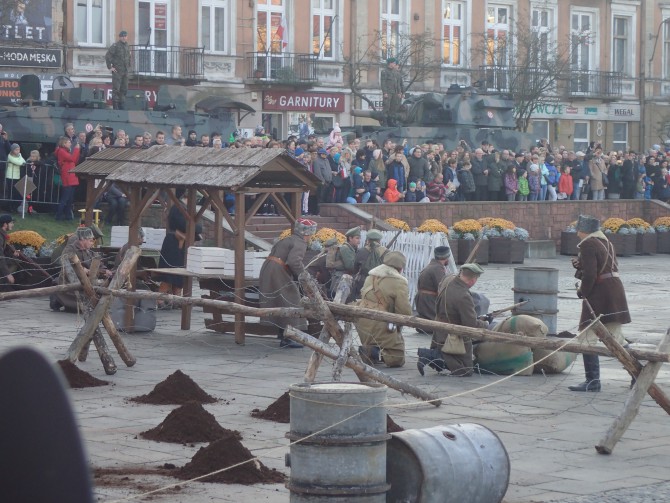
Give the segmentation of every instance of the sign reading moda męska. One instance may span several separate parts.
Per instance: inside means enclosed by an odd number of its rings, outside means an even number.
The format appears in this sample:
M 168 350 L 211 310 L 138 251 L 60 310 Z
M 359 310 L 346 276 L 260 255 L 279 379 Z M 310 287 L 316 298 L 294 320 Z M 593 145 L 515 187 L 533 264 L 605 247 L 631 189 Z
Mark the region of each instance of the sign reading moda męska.
M 62 67 L 62 51 L 58 49 L 27 48 L 5 47 L 0 47 L 0 66 L 23 67 L 58 68 Z
M 32 0 L 28 1 L 8 0 L 0 0 L 0 41 L 18 41 L 29 40 L 43 42 L 52 42 L 52 18 L 53 0 Z
M 263 94 L 263 110 L 296 111 L 304 111 L 327 112 L 333 113 L 338 112 L 344 112 L 344 95 L 340 93 L 318 93 L 302 92 L 280 91 L 265 91 Z

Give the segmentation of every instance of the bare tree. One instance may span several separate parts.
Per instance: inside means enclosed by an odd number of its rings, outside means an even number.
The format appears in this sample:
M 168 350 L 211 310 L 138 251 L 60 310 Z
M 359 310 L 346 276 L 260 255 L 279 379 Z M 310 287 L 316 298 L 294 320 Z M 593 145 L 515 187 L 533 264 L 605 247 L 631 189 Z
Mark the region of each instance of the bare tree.
M 529 119 L 540 104 L 558 100 L 561 87 L 559 83 L 569 75 L 570 55 L 570 47 L 581 40 L 558 42 L 555 35 L 555 28 L 543 29 L 536 29 L 526 24 L 512 19 L 510 31 L 495 38 L 489 33 L 481 33 L 474 38 L 478 41 L 473 50 L 473 60 L 482 62 L 476 84 L 479 88 L 508 94 L 515 102 L 515 118 L 518 130 L 526 132 L 530 123 Z M 523 20 L 530 17 L 522 15 Z
M 363 75 L 376 70 L 385 65 L 387 57 L 395 57 L 403 75 L 403 93 L 407 92 L 415 85 L 431 78 L 439 67 L 439 63 L 434 56 L 436 41 L 430 31 L 415 34 L 406 32 L 401 32 L 389 43 L 385 34 L 379 30 L 367 36 L 357 38 L 351 52 L 351 56 L 345 59 L 344 65 L 346 77 L 352 94 L 368 104 L 371 109 L 376 110 L 375 102 L 363 93 L 363 88 L 367 86 L 369 79 L 364 80 Z

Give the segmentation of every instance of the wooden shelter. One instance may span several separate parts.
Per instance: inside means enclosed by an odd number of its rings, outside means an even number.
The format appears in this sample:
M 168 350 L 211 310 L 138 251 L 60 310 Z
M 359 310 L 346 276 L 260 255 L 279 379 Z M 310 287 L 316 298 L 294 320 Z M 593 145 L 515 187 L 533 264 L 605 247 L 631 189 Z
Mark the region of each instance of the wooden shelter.
M 128 243 L 139 246 L 138 230 L 141 225 L 143 213 L 161 196 L 165 203 L 178 203 L 174 190 L 180 188 L 185 189 L 188 197 L 187 208 L 179 206 L 187 220 L 186 247 L 192 246 L 195 239 L 195 223 L 211 205 L 215 215 L 215 242 L 220 247 L 223 241 L 222 219 L 226 220 L 233 231 L 235 246 L 235 297 L 239 303 L 244 302 L 245 270 L 244 259 L 246 223 L 268 199 L 272 200 L 278 212 L 291 223 L 301 215 L 301 200 L 303 192 L 315 189 L 319 180 L 283 149 L 222 149 L 168 146 L 154 146 L 148 149 L 109 148 L 95 154 L 76 167 L 74 172 L 86 181 L 87 190 L 86 209 L 86 224 L 91 224 L 95 202 L 113 182 L 129 197 L 130 216 Z M 235 338 L 237 343 L 244 344 L 244 315 L 235 315 Z M 231 216 L 224 204 L 224 191 L 234 194 L 236 213 Z M 182 310 L 181 329 L 190 330 L 191 306 L 185 305 Z M 183 296 L 192 296 L 192 277 L 185 277 Z M 257 195 L 246 212 L 246 195 Z M 200 207 L 196 206 L 197 192 L 203 195 Z M 130 279 L 134 286 L 135 270 Z M 132 326 L 132 320 L 128 320 L 127 326 Z

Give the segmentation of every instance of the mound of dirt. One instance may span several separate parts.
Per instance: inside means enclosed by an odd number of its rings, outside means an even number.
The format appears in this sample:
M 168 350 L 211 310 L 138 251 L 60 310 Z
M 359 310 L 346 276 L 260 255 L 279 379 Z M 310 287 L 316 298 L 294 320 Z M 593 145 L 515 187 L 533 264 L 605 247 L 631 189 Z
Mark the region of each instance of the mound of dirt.
M 162 442 L 180 443 L 209 442 L 222 438 L 234 437 L 241 440 L 241 434 L 237 431 L 229 430 L 222 427 L 211 413 L 207 412 L 199 402 L 191 401 L 172 411 L 161 424 L 147 431 L 140 433 L 140 436 L 146 439 Z
M 80 369 L 73 363 L 68 360 L 60 360 L 57 362 L 65 376 L 70 387 L 74 389 L 92 387 L 105 386 L 111 384 L 107 381 L 101 380 L 96 378 L 90 374 Z
M 264 419 L 280 423 L 290 423 L 290 401 L 289 392 L 285 392 L 284 394 L 262 411 L 258 409 L 253 409 L 250 416 L 257 418 Z
M 253 460 L 254 457 L 248 449 L 244 447 L 237 438 L 230 437 L 217 440 L 206 447 L 199 449 L 190 462 L 180 469 L 175 475 L 178 479 L 187 480 L 213 472 L 248 461 L 240 466 L 199 479 L 203 482 L 214 482 L 249 485 L 260 483 L 281 483 L 286 479 L 284 474 L 273 469 L 269 469 L 258 460 Z
M 577 335 L 567 331 L 562 331 L 555 336 L 558 338 L 563 338 L 570 339 L 575 337 Z
M 193 401 L 200 403 L 215 403 L 217 399 L 209 395 L 201 388 L 188 376 L 179 370 L 177 370 L 163 381 L 155 386 L 153 390 L 148 394 L 132 398 L 129 400 L 140 403 L 160 405 L 173 404 L 182 405 L 188 402 Z
M 387 433 L 391 433 L 404 431 L 405 430 L 401 426 L 394 422 L 394 420 L 387 414 L 386 420 L 387 424 Z

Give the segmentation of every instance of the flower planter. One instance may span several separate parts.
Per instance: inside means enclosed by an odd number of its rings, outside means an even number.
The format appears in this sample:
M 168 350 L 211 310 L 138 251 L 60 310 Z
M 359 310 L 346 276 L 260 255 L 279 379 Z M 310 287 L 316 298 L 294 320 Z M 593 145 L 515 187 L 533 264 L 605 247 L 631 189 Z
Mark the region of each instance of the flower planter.
M 657 253 L 670 254 L 670 232 L 659 232 L 656 234 L 657 238 Z
M 628 257 L 636 254 L 636 234 L 629 234 L 611 233 L 606 235 L 607 237 L 614 246 L 617 257 Z
M 657 253 L 657 239 L 656 234 L 648 233 L 642 234 L 636 234 L 636 253 L 639 255 L 649 255 Z
M 518 239 L 496 238 L 489 238 L 489 254 L 488 258 L 490 263 L 505 263 L 509 264 L 514 263 L 523 263 L 525 254 L 526 242 Z
M 458 264 L 459 255 L 459 251 L 458 240 L 450 240 L 449 239 L 448 244 L 450 248 L 454 262 L 454 263 Z
M 458 259 L 457 264 L 462 265 L 467 259 L 474 247 L 477 240 L 470 240 L 458 239 Z M 489 258 L 489 240 L 482 240 L 480 245 L 474 258 L 474 261 L 481 265 L 485 265 L 488 264 Z
M 572 255 L 574 256 L 578 254 L 577 244 L 581 241 L 580 240 L 576 232 L 568 232 L 565 231 L 561 232 L 560 247 L 560 255 Z

